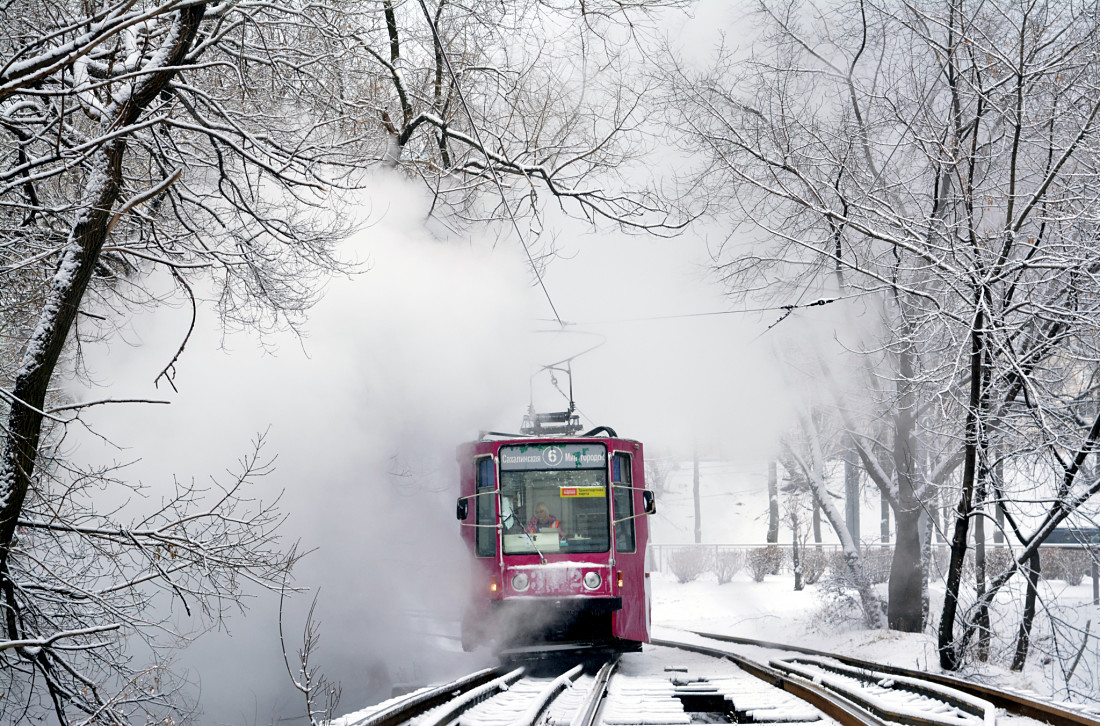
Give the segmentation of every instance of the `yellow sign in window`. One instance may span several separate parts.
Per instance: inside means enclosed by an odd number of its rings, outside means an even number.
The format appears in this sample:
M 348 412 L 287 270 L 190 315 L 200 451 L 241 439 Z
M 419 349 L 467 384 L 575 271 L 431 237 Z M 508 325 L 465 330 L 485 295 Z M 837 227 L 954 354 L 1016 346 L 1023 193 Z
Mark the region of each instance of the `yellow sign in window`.
M 577 487 L 560 487 L 560 496 L 564 498 L 582 497 L 593 498 L 606 498 L 606 488 L 601 486 L 579 486 Z

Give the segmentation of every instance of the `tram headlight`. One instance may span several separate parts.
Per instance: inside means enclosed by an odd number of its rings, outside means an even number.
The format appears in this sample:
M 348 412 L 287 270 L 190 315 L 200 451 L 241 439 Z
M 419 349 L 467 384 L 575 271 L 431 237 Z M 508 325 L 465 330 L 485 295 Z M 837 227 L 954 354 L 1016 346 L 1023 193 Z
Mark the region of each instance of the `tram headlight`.
M 520 592 L 526 591 L 530 585 L 530 581 L 528 575 L 524 573 L 519 573 L 514 575 L 511 581 L 512 587 L 515 591 Z
M 585 574 L 583 578 L 583 583 L 586 588 L 590 590 L 594 590 L 600 587 L 602 580 L 601 576 L 596 571 L 590 571 Z

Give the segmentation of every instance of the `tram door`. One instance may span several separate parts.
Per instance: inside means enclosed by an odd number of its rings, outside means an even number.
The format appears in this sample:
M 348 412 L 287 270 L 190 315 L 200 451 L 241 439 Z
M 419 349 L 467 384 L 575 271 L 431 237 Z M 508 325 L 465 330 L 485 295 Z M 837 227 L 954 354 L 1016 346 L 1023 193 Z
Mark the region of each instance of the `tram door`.
M 622 609 L 614 613 L 612 630 L 615 637 L 648 643 L 649 604 L 645 579 L 644 553 L 648 535 L 648 526 L 642 503 L 642 491 L 644 487 L 644 467 L 641 446 L 639 445 L 632 451 L 615 451 L 611 457 L 612 517 L 614 522 L 615 540 L 614 545 L 616 589 L 623 602 Z

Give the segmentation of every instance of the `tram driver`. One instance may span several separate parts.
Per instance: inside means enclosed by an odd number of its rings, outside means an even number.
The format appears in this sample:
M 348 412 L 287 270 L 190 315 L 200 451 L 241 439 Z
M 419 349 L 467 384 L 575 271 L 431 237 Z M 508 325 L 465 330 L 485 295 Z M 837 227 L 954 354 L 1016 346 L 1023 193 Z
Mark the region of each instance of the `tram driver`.
M 536 516 L 529 521 L 527 527 L 528 533 L 551 532 L 562 534 L 562 529 L 559 520 L 551 514 L 545 502 L 537 502 L 534 512 Z

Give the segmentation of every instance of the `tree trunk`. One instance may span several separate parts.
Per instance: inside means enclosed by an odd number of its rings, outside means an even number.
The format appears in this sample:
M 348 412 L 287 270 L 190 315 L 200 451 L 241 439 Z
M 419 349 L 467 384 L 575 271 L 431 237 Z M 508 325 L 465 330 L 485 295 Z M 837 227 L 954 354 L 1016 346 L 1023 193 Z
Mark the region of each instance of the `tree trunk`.
M 799 535 L 796 520 L 791 522 L 796 526 L 792 526 L 792 562 L 794 573 L 794 591 L 802 591 L 804 588 L 804 584 L 801 564 Z
M 977 469 L 979 414 L 979 408 L 982 397 L 982 365 L 984 342 L 983 333 L 984 319 L 979 290 L 974 321 L 971 332 L 971 344 L 970 397 L 965 425 L 964 456 L 964 467 L 961 490 L 956 510 L 945 596 L 938 637 L 938 648 L 941 667 L 945 670 L 955 671 L 961 666 L 962 652 L 955 642 L 954 627 L 958 609 L 958 599 L 962 581 L 963 566 L 968 545 L 969 528 L 973 494 Z
M 994 468 L 994 484 L 993 488 L 995 503 L 994 509 L 995 515 L 996 527 L 993 534 L 993 540 L 994 544 L 1001 545 L 1005 543 L 1004 535 L 1005 519 L 1003 505 L 1003 462 L 998 459 Z M 997 459 L 997 453 L 994 449 L 993 456 Z
M 767 543 L 772 546 L 779 543 L 779 522 L 780 518 L 776 460 L 769 461 L 768 476 L 769 506 L 769 515 L 767 537 Z M 772 575 L 778 575 L 780 564 L 779 557 L 771 558 Z
M 804 466 L 803 471 L 826 518 L 841 542 L 848 571 L 851 576 L 852 584 L 859 596 L 866 626 L 873 628 L 884 628 L 887 623 L 884 615 L 881 601 L 874 591 L 865 573 L 859 550 L 853 541 L 840 512 L 833 502 L 823 480 L 824 460 L 815 426 L 809 416 L 803 416 L 802 425 L 808 437 L 813 458 L 813 467 Z
M 768 486 L 769 504 L 767 537 L 766 542 L 769 544 L 777 544 L 779 532 L 779 502 L 777 480 L 777 464 L 775 460 L 771 460 L 768 464 Z
M 990 641 L 990 617 L 988 601 L 984 597 L 987 587 L 985 533 L 985 523 L 983 513 L 985 494 L 984 477 L 979 475 L 976 488 L 974 508 L 975 512 L 974 529 L 975 557 L 975 575 L 976 597 L 980 605 L 975 618 L 975 624 L 978 631 L 977 656 L 980 661 L 984 662 L 988 661 Z
M 1021 671 L 1026 661 L 1030 643 L 1030 633 L 1036 613 L 1037 587 L 1041 566 L 1039 551 L 1037 548 L 1029 558 L 1027 573 L 1027 588 L 1024 612 L 1018 634 L 1014 658 L 1010 668 L 1014 671 Z
M 922 621 L 927 623 L 930 610 L 930 604 L 929 589 L 932 555 L 934 544 L 934 517 L 926 514 L 920 518 L 921 543 L 921 568 L 922 572 L 921 585 L 921 613 Z
M 861 538 L 860 529 L 860 471 L 857 464 L 858 455 L 850 444 L 845 456 L 844 466 L 845 478 L 845 521 L 850 535 L 858 549 Z
M 883 493 L 880 498 L 880 540 L 882 544 L 887 545 L 891 543 L 890 524 L 890 506 L 889 501 Z
M 0 469 L 0 583 L 5 599 L 5 627 L 8 639 L 19 639 L 18 606 L 14 599 L 14 587 L 8 569 L 8 560 L 18 520 L 38 464 L 38 447 L 41 439 L 46 394 L 68 336 L 97 264 L 113 215 L 112 211 L 119 198 L 127 136 L 120 134 L 102 145 L 91 161 L 93 170 L 82 206 L 87 210 L 70 232 L 68 241 L 42 305 L 35 330 L 27 344 L 12 390 L 14 398 L 10 409 Z M 205 11 L 205 5 L 195 4 L 180 10 L 174 30 L 166 39 L 167 47 L 161 50 L 160 67 L 151 67 L 135 81 L 131 94 L 113 109 L 105 133 L 133 125 L 151 101 L 161 93 L 182 63 L 194 39 Z
M 922 510 L 916 497 L 916 459 L 914 429 L 914 399 L 911 382 L 913 378 L 913 352 L 908 343 L 899 351 L 898 408 L 895 414 L 894 461 L 898 493 L 898 508 L 896 514 L 896 539 L 889 580 L 888 622 L 891 629 L 903 632 L 922 632 L 923 622 L 921 602 L 923 575 L 921 564 L 921 552 L 919 527 Z
M 822 548 L 821 512 L 816 496 L 813 500 L 812 519 L 812 528 L 815 545 L 819 552 Z

